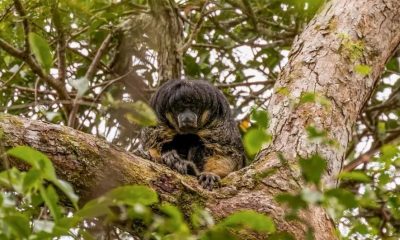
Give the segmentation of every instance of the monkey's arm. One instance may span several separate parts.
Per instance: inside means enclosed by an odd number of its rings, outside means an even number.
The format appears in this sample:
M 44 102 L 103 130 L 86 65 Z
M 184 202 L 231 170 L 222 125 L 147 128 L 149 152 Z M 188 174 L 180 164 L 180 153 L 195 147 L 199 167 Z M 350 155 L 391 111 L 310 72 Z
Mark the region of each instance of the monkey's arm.
M 230 123 L 223 124 L 214 129 L 202 133 L 206 148 L 212 152 L 209 156 L 205 158 L 203 169 L 203 172 L 199 176 L 199 183 L 205 188 L 211 190 L 211 189 L 219 186 L 220 179 L 226 176 L 230 173 L 243 167 L 245 162 L 245 158 L 243 146 L 241 142 L 240 135 L 237 129 Z
M 226 176 L 230 173 L 237 169 L 237 164 L 233 160 L 228 157 L 220 155 L 214 155 L 205 159 L 205 163 L 203 168 L 203 172 L 200 173 L 198 177 L 199 181 L 203 188 L 210 190 L 219 187 L 220 183 L 220 179 Z
M 220 155 L 209 156 L 205 161 L 205 162 L 203 170 L 205 172 L 209 172 L 217 175 L 221 178 L 225 177 L 226 176 L 231 172 L 232 172 L 237 169 L 237 164 L 233 160 L 228 157 Z
M 143 148 L 150 156 L 151 160 L 160 163 L 164 164 L 182 174 L 187 174 L 197 176 L 199 172 L 195 164 L 192 162 L 181 158 L 178 153 L 175 149 L 163 150 L 163 146 L 168 143 L 172 141 L 175 133 L 165 126 L 159 125 L 160 126 L 143 128 L 141 137 Z
M 162 146 L 167 142 L 172 141 L 173 135 L 173 134 L 169 129 L 164 126 L 160 125 L 156 126 L 143 128 L 141 132 L 141 141 L 144 152 L 145 150 L 150 156 L 152 161 L 158 162 L 161 163 L 161 158 L 162 152 L 161 154 Z
M 161 154 L 161 161 L 166 165 L 182 174 L 186 174 L 196 176 L 200 175 L 199 174 L 197 167 L 194 162 L 187 160 L 181 158 L 175 149 L 173 149 Z

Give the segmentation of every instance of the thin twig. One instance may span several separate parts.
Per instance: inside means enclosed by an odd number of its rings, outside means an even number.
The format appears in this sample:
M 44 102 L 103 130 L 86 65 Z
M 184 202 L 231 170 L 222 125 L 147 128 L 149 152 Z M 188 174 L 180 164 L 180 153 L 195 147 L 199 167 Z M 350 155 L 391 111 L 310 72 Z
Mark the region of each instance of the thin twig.
M 67 43 L 65 39 L 65 35 L 64 31 L 61 17 L 58 10 L 58 1 L 53 1 L 52 6 L 51 4 L 52 18 L 57 34 L 57 53 L 58 77 L 59 81 L 64 82 L 66 78 L 66 45 Z
M 241 86 L 245 86 L 260 85 L 267 85 L 274 84 L 275 82 L 275 80 L 270 80 L 266 81 L 262 81 L 246 82 L 238 82 L 223 84 L 216 84 L 216 87 L 221 88 L 229 88 Z
M 0 22 L 1 22 L 8 16 L 12 9 L 14 5 L 10 4 L 12 5 L 10 5 L 4 9 L 4 13 L 0 16 Z
M 37 106 L 38 96 L 38 90 L 39 86 L 40 78 L 37 78 L 35 82 L 34 95 L 35 106 Z
M 109 87 L 113 84 L 121 80 L 131 73 L 134 70 L 132 69 L 125 74 L 114 79 L 107 81 L 105 85 L 98 94 L 97 93 L 95 100 L 94 98 L 94 102 L 100 101 L 99 100 L 100 98 L 108 87 Z M 87 113 L 79 125 L 77 129 L 80 130 L 83 125 L 83 124 L 88 117 L 93 107 L 91 107 L 86 111 Z
M 106 37 L 97 51 L 97 52 L 94 58 L 85 75 L 86 76 L 84 77 L 90 81 L 92 80 L 96 72 L 98 66 L 102 57 L 107 50 L 107 48 L 112 38 L 113 33 L 109 33 Z
M 251 5 L 249 1 L 247 0 L 242 0 L 242 2 L 246 11 L 247 12 L 251 22 L 253 25 L 255 31 L 259 30 L 258 29 L 256 16 L 255 15 Z
M 199 18 L 194 28 L 190 34 L 187 40 L 183 45 L 178 51 L 183 54 L 184 54 L 191 45 L 191 44 L 193 40 L 200 30 L 204 21 L 206 7 L 207 7 L 209 1 L 207 0 L 203 5 L 201 10 Z
M 48 95 L 57 96 L 58 94 L 59 93 L 49 90 L 42 90 L 26 87 L 21 86 L 17 85 L 13 85 L 9 87 L 12 88 L 13 88 L 21 91 L 34 93 L 37 92 L 37 94 Z M 82 100 L 90 102 L 95 102 L 93 98 L 92 97 L 84 96 L 80 98 L 82 99 Z M 75 97 L 76 93 L 70 93 L 71 97 Z
M 398 131 L 391 131 L 393 132 L 382 141 L 376 142 L 375 142 L 374 146 L 370 147 L 372 148 L 366 152 L 367 153 L 362 154 L 357 158 L 353 161 L 346 165 L 343 169 L 343 171 L 351 171 L 360 165 L 364 163 L 368 163 L 371 159 L 374 154 L 378 152 L 378 151 L 384 144 L 388 144 L 393 142 L 397 140 L 400 136 L 400 129 L 396 130 Z
M 11 110 L 15 110 L 27 108 L 31 107 L 35 107 L 36 103 L 38 105 L 51 105 L 56 104 L 71 105 L 75 104 L 73 100 L 43 100 L 41 101 L 36 102 L 38 103 L 33 102 L 24 104 L 10 106 L 8 107 L 0 107 L 0 111 L 5 112 L 3 111 Z M 79 100 L 78 101 L 77 103 L 80 105 L 83 105 L 91 107 L 91 106 L 95 107 L 99 105 L 96 103 Z
M 100 62 L 101 58 L 106 51 L 108 46 L 111 41 L 112 37 L 112 33 L 109 33 L 104 40 L 97 51 L 97 52 L 85 75 L 86 80 L 89 82 L 92 80 L 97 70 L 97 68 Z M 80 97 L 78 93 L 74 99 L 74 103 L 71 110 L 68 121 L 68 126 L 73 127 L 75 126 L 76 115 L 78 111 L 79 107 L 78 101 Z
M 22 62 L 22 63 L 18 68 L 9 79 L 2 83 L 1 84 L 0 89 L 4 89 L 8 83 L 12 81 L 21 70 L 25 64 L 25 62 Z

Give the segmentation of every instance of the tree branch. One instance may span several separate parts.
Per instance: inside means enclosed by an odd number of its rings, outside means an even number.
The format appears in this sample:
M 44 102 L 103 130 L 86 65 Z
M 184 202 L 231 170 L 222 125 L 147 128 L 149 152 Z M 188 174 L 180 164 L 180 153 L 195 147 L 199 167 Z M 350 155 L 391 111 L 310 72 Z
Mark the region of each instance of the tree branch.
M 396 129 L 382 141 L 376 141 L 374 145 L 374 146 L 371 147 L 371 149 L 364 153 L 348 164 L 343 168 L 343 171 L 351 171 L 353 170 L 360 165 L 364 163 L 368 163 L 370 161 L 374 154 L 378 152 L 381 147 L 385 144 L 389 144 L 399 139 L 400 135 L 400 129 Z
M 56 90 L 59 95 L 60 99 L 64 100 L 68 100 L 70 99 L 69 95 L 64 86 L 62 83 L 53 78 L 51 75 L 46 74 L 36 61 L 29 55 L 15 48 L 4 40 L 0 38 L 0 47 L 11 55 L 25 62 L 32 70 L 35 74 L 36 74 L 47 83 Z

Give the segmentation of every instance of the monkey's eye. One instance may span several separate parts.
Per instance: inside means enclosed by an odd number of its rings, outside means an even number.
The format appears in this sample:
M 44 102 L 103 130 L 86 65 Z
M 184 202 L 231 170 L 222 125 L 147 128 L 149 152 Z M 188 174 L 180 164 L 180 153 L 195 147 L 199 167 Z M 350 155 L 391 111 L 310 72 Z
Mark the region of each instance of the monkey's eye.
M 176 104 L 175 106 L 172 106 L 175 111 L 179 113 L 184 111 L 188 109 L 191 110 L 192 110 L 193 106 L 193 104 L 187 103 L 178 103 L 180 104 Z
M 180 105 L 178 105 L 174 107 L 173 106 L 174 112 L 178 113 L 182 112 L 187 108 L 185 106 L 178 104 Z

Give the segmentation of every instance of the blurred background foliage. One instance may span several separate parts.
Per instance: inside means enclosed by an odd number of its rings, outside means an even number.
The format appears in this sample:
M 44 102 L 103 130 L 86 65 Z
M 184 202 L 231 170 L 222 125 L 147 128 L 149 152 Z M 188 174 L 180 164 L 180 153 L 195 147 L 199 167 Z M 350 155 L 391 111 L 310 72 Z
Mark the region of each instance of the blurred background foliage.
M 1 0 L 0 5 L 0 111 L 7 113 L 69 126 L 104 138 L 113 143 L 129 150 L 135 150 L 140 126 L 154 124 L 154 117 L 146 104 L 152 92 L 164 81 L 170 78 L 202 78 L 212 82 L 224 92 L 230 102 L 235 117 L 243 133 L 248 155 L 253 156 L 262 145 L 271 138 L 265 132 L 268 115 L 261 110 L 266 109 L 277 77 L 287 61 L 291 44 L 324 2 L 320 0 L 198 0 L 185 1 L 127 0 L 28 0 Z M 399 147 L 400 125 L 400 51 L 397 51 L 388 63 L 372 96 L 360 113 L 346 157 L 340 189 L 329 193 L 337 196 L 335 201 L 328 200 L 339 211 L 331 211 L 343 237 L 350 239 L 398 239 L 400 226 Z M 321 198 L 306 198 L 321 195 L 300 194 L 283 197 L 282 201 L 300 208 L 299 203 L 322 203 Z M 323 131 L 310 127 L 310 139 L 318 141 L 325 138 Z M 313 160 L 320 169 L 315 176 L 308 176 L 305 168 L 305 178 L 318 179 L 318 172 L 324 170 L 317 157 Z

